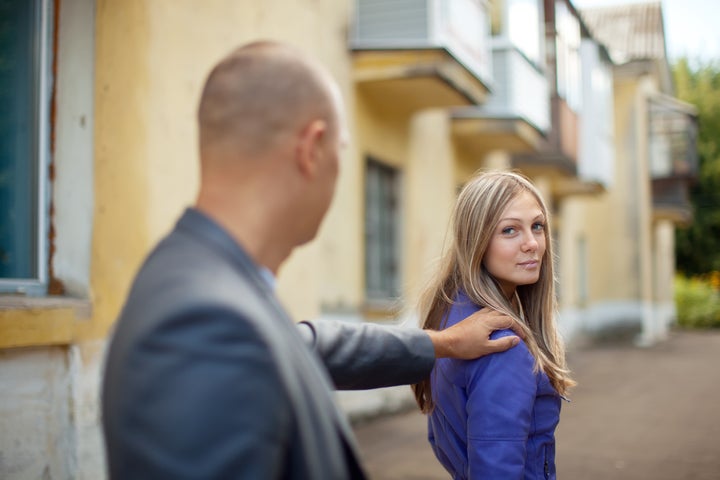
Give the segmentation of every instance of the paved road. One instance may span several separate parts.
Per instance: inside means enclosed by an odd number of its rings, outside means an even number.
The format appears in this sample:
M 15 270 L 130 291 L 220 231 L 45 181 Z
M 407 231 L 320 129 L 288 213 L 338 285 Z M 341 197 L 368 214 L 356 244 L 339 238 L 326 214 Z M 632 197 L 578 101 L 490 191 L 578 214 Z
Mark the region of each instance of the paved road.
M 720 480 L 720 331 L 691 332 L 677 330 L 668 341 L 650 348 L 637 348 L 627 344 L 598 345 L 571 352 L 569 362 L 579 383 L 572 395 L 572 403 L 564 404 L 557 436 L 557 455 L 558 477 L 562 480 Z M 425 418 L 414 410 L 355 426 L 365 464 L 372 480 L 441 480 L 449 477 L 437 463 L 425 439 Z

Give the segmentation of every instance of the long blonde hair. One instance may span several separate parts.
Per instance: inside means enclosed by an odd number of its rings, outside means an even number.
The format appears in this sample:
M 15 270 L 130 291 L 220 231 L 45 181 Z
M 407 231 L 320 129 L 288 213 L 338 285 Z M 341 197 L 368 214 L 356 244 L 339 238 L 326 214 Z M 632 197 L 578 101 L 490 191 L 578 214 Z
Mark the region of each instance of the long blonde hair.
M 423 328 L 439 330 L 459 290 L 463 291 L 474 303 L 497 311 L 510 317 L 524 330 L 526 337 L 525 342 L 535 359 L 535 368 L 546 373 L 555 389 L 563 396 L 575 384 L 566 365 L 564 346 L 556 328 L 556 305 L 552 242 L 547 208 L 539 192 L 529 180 L 520 174 L 511 172 L 487 172 L 477 174 L 468 181 L 459 194 L 453 213 L 452 232 L 452 244 L 443 258 L 439 272 L 421 295 L 419 307 L 420 316 L 424 319 Z M 546 220 L 544 232 L 546 244 L 538 281 L 533 284 L 517 286 L 515 296 L 519 306 L 513 309 L 512 300 L 505 296 L 500 286 L 483 265 L 483 260 L 494 231 L 508 205 L 523 192 L 528 192 L 535 198 Z M 434 405 L 429 377 L 412 386 L 419 408 L 426 413 L 432 411 Z

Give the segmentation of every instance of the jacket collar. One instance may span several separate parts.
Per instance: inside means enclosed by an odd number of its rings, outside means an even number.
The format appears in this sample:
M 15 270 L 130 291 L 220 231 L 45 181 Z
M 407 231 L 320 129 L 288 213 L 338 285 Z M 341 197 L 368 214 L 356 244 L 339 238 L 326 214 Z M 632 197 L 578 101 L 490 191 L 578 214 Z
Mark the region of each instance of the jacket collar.
M 244 249 L 223 227 L 210 217 L 195 208 L 189 207 L 185 211 L 176 224 L 176 230 L 197 238 L 203 243 L 210 245 L 236 268 L 251 276 L 254 282 L 260 286 L 263 291 L 272 294 L 274 289 L 273 282 L 269 281 L 273 277 L 265 272 L 266 268 L 257 264 Z

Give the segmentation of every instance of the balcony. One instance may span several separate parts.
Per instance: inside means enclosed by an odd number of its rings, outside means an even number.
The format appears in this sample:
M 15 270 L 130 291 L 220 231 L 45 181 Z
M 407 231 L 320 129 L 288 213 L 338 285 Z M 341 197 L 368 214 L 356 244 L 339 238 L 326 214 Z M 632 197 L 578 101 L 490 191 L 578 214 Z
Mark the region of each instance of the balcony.
M 553 190 L 559 196 L 581 193 L 586 189 L 595 190 L 583 183 L 579 177 L 577 160 L 578 156 L 578 143 L 579 135 L 578 114 L 568 104 L 565 99 L 556 94 L 550 97 L 551 126 L 548 130 L 546 137 L 541 141 L 538 152 L 530 152 L 513 155 L 513 166 L 522 170 L 532 177 L 543 176 L 552 180 Z
M 528 58 L 506 38 L 494 38 L 492 42 L 493 70 L 494 74 L 493 93 L 484 106 L 460 108 L 453 112 L 453 132 L 458 141 L 480 155 L 492 150 L 504 150 L 514 154 L 536 152 L 550 126 L 550 112 L 548 83 L 544 71 Z
M 551 182 L 552 191 L 558 196 L 573 193 L 585 187 L 578 177 L 579 115 L 581 104 L 581 87 L 580 45 L 581 33 L 580 22 L 575 12 L 564 2 L 544 1 L 542 5 L 544 52 L 543 56 L 550 81 L 549 95 L 550 125 L 537 153 L 518 154 L 513 157 L 513 166 L 522 170 L 532 177 L 543 176 Z
M 397 108 L 410 111 L 426 108 L 475 105 L 484 103 L 489 92 L 488 84 L 491 74 L 489 36 L 489 18 L 485 2 L 480 0 L 356 0 L 355 17 L 350 43 L 353 52 L 354 78 L 359 87 L 365 94 L 377 98 L 379 102 L 391 101 Z
M 689 223 L 692 219 L 692 212 L 688 192 L 690 184 L 696 179 L 698 171 L 698 156 L 696 147 L 697 137 L 697 113 L 694 107 L 664 95 L 657 95 L 650 99 L 648 109 L 650 126 L 649 131 L 649 164 L 653 195 L 653 210 L 655 218 L 668 218 L 678 223 Z
M 578 153 L 578 177 L 581 182 L 597 185 L 598 189 L 607 189 L 612 185 L 614 174 L 614 103 L 613 80 L 613 65 L 605 48 L 590 38 L 584 38 L 581 43 L 580 58 L 581 56 L 582 104 L 580 111 L 580 125 Z
M 536 175 L 544 174 L 553 180 L 553 192 L 559 196 L 599 193 L 611 186 L 614 176 L 615 147 L 614 134 L 614 112 L 613 65 L 606 49 L 590 37 L 582 37 L 578 49 L 564 55 L 564 61 L 556 64 L 556 68 L 564 72 L 564 79 L 552 95 L 550 102 L 552 125 L 539 154 L 516 156 L 514 164 Z

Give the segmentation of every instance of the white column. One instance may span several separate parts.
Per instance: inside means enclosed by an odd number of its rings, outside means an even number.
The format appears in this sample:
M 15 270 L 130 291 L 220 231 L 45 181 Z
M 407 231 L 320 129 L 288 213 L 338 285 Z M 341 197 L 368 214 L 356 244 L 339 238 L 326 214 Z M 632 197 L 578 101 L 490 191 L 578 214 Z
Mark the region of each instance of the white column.
M 674 297 L 675 255 L 674 249 L 675 245 L 675 226 L 670 220 L 659 220 L 654 227 L 654 254 L 655 258 L 654 287 L 655 336 L 659 341 L 667 338 L 670 326 L 676 316 Z
M 638 229 L 637 247 L 640 287 L 640 299 L 642 311 L 642 332 L 637 341 L 638 346 L 648 346 L 653 344 L 657 341 L 655 324 L 656 320 L 653 308 L 653 264 L 652 245 L 653 241 L 652 222 L 652 195 L 648 156 L 649 156 L 647 106 L 648 97 L 657 90 L 651 78 L 644 78 L 639 84 L 639 94 L 636 98 L 635 113 L 636 131 L 638 135 L 634 185 L 636 217 Z

